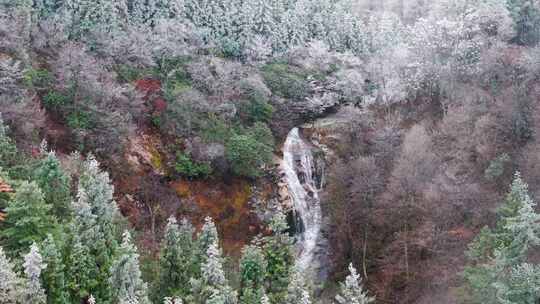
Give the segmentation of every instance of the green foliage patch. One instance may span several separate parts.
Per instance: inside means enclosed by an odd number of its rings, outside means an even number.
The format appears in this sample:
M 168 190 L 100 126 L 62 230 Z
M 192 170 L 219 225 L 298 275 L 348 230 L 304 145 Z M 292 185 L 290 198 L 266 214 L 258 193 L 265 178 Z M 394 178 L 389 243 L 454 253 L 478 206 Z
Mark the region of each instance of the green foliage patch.
M 116 68 L 117 76 L 118 74 L 118 79 L 122 82 L 132 82 L 140 79 L 147 75 L 151 75 L 155 72 L 151 69 L 147 68 L 141 68 L 130 66 L 131 65 L 121 64 L 123 65 L 118 65 Z
M 262 122 L 267 123 L 271 121 L 274 111 L 274 107 L 266 100 L 263 95 L 258 92 L 252 92 L 249 99 L 240 103 L 239 110 L 239 115 L 245 120 L 249 123 Z
M 185 176 L 189 178 L 206 178 L 212 173 L 212 169 L 210 165 L 206 163 L 200 163 L 193 161 L 190 155 L 182 152 L 178 152 L 176 156 L 175 168 L 176 172 Z
M 286 98 L 300 100 L 308 96 L 309 88 L 306 74 L 298 72 L 290 65 L 283 63 L 272 63 L 266 65 L 262 68 L 262 72 L 265 82 L 274 94 Z
M 44 105 L 47 109 L 56 109 L 58 110 L 65 106 L 69 103 L 71 102 L 71 98 L 68 96 L 60 92 L 56 91 L 49 91 L 43 98 L 42 100 Z
M 90 113 L 82 111 L 75 111 L 67 116 L 67 120 L 68 126 L 72 129 L 81 129 L 86 130 L 91 128 L 94 126 L 94 122 L 92 118 Z
M 31 69 L 26 70 L 23 76 L 23 80 L 25 85 L 29 88 L 36 89 L 45 88 L 51 85 L 53 78 L 51 74 L 48 70 L 44 69 L 35 69 L 31 68 Z
M 246 130 L 242 130 L 232 136 L 226 143 L 226 159 L 230 162 L 233 174 L 253 178 L 261 175 L 263 166 L 271 161 L 273 149 L 273 136 L 269 128 L 264 123 L 256 123 L 253 127 Z

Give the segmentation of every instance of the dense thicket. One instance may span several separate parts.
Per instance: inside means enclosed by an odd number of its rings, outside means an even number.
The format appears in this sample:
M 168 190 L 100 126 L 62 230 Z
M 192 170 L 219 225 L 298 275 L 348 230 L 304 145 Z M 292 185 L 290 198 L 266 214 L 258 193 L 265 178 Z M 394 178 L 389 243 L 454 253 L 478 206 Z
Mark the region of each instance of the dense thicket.
M 78 183 L 76 196 L 63 214 L 53 215 L 52 204 L 46 201 L 37 183 L 33 181 L 9 179 L 16 192 L 7 199 L 6 220 L 2 222 L 0 256 L 1 272 L 0 303 L 153 303 L 158 303 L 170 301 L 174 303 L 184 300 L 191 303 L 258 303 L 264 297 L 272 303 L 280 303 L 287 295 L 293 261 L 292 243 L 285 231 L 288 227 L 279 211 L 271 224 L 273 233 L 256 240 L 253 245 L 246 247 L 240 270 L 243 283 L 240 288 L 240 296 L 227 282 L 232 273 L 226 273 L 218 232 L 212 219 L 208 218 L 198 234 L 186 219 L 179 225 L 174 217 L 170 218 L 163 237 L 160 256 L 157 260 L 158 274 L 155 282 L 144 283 L 137 249 L 128 231 L 120 233 L 124 225 L 116 203 L 113 198 L 113 189 L 108 174 L 100 169 L 99 164 L 92 155 L 81 161 L 76 172 Z M 48 163 L 53 153 L 49 152 L 41 154 L 38 163 Z M 307 301 L 309 296 L 307 287 L 304 291 Z M 66 174 L 58 167 L 60 176 Z M 22 265 L 24 274 L 19 271 Z

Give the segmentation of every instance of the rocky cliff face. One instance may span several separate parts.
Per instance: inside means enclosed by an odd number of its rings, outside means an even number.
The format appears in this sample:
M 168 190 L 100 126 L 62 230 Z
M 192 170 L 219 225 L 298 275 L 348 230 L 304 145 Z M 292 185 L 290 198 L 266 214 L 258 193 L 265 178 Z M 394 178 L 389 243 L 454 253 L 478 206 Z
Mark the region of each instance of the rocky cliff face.
M 340 103 L 338 98 L 332 94 L 327 94 L 325 95 L 315 95 L 309 98 L 305 98 L 304 100 L 292 102 L 278 97 L 274 97 L 273 104 L 276 110 L 275 119 L 272 123 L 272 128 L 280 138 L 285 138 L 289 131 L 295 127 L 303 125 L 307 121 L 313 121 L 321 117 L 327 116 L 329 114 L 338 110 Z

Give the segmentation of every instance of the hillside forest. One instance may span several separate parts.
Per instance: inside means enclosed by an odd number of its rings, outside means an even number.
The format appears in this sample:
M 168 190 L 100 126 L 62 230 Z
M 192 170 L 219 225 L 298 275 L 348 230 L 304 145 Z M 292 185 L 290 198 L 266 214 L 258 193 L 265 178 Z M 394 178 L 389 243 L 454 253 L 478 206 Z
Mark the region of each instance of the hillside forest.
M 0 0 L 0 304 L 434 304 L 538 304 L 540 299 L 540 157 L 540 1 L 531 0 Z

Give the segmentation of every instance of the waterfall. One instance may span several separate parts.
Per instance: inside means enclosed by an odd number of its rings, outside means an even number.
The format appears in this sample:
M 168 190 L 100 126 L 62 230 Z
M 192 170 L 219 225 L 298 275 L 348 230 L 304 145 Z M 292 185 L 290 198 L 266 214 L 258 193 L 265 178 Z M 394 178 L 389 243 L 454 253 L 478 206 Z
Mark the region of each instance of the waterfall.
M 313 260 L 316 254 L 316 248 L 320 238 L 321 226 L 321 210 L 317 184 L 313 174 L 314 164 L 311 146 L 304 141 L 301 137 L 298 128 L 293 128 L 289 133 L 285 142 L 283 150 L 283 168 L 289 193 L 291 197 L 295 213 L 301 220 L 303 229 L 298 234 L 298 251 L 297 266 L 301 271 L 305 271 L 318 262 Z

